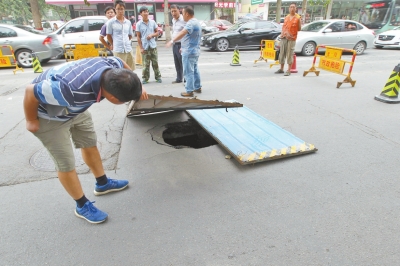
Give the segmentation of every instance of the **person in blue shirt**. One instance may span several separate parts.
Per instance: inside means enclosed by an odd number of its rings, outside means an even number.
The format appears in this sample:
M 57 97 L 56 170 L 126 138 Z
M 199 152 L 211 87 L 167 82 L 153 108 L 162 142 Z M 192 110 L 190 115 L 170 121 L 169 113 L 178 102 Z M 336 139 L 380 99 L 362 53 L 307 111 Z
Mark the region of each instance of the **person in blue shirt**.
M 138 77 L 125 62 L 116 57 L 95 57 L 65 63 L 47 70 L 34 79 L 31 84 L 26 87 L 23 103 L 26 121 L 26 128 L 36 136 L 43 144 L 50 154 L 56 168 L 59 180 L 67 192 L 76 202 L 75 215 L 92 223 L 100 223 L 105 221 L 108 215 L 94 206 L 84 195 L 75 167 L 75 159 L 71 143 L 71 138 L 76 148 L 80 148 L 83 159 L 91 170 L 96 179 L 94 194 L 97 196 L 116 191 L 120 191 L 128 186 L 128 181 L 111 179 L 106 176 L 97 146 L 97 139 L 91 115 L 87 110 L 91 105 L 105 99 L 115 104 L 122 104 L 131 100 L 136 101 L 149 98 Z
M 128 64 L 132 70 L 135 70 L 135 59 L 133 53 L 132 45 L 131 40 L 133 36 L 133 32 L 132 25 L 130 21 L 124 17 L 125 8 L 125 4 L 122 0 L 117 0 L 115 3 L 116 16 L 110 19 L 106 24 L 106 32 L 108 41 L 112 47 L 113 52 L 114 56 L 116 56 L 120 58 Z
M 202 91 L 200 73 L 198 69 L 198 60 L 200 53 L 201 26 L 196 18 L 194 18 L 194 11 L 191 6 L 187 6 L 183 8 L 182 14 L 183 18 L 186 23 L 183 30 L 179 34 L 172 38 L 171 42 L 167 43 L 167 47 L 171 47 L 175 42 L 181 40 L 181 49 L 183 68 L 183 72 L 186 83 L 185 87 L 187 92 L 182 92 L 180 96 L 187 97 L 193 97 L 194 92 L 201 93 Z
M 149 18 L 149 12 L 147 6 L 142 6 L 139 11 L 142 18 L 136 25 L 137 39 L 142 55 L 143 66 L 142 73 L 142 84 L 147 84 L 150 77 L 150 64 L 151 62 L 155 77 L 155 78 L 158 83 L 162 83 L 161 76 L 158 64 L 158 56 L 156 39 L 155 39 L 158 35 L 158 27 L 157 23 L 153 20 Z

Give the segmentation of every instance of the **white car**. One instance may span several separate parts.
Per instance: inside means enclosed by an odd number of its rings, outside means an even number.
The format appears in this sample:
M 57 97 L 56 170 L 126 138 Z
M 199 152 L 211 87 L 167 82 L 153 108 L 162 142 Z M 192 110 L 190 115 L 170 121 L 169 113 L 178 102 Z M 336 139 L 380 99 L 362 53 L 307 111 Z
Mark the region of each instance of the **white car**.
M 80 17 L 69 21 L 60 27 L 53 33 L 57 34 L 59 42 L 62 46 L 65 44 L 79 44 L 96 43 L 100 43 L 99 39 L 101 27 L 107 22 L 107 18 L 104 16 L 87 16 L 85 17 Z
M 376 48 L 380 49 L 384 47 L 400 47 L 400 27 L 397 27 L 393 29 L 379 34 L 375 37 L 374 44 Z
M 295 53 L 300 53 L 307 56 L 313 56 L 317 45 L 323 45 L 344 48 L 355 50 L 358 55 L 362 54 L 366 48 L 369 48 L 373 46 L 374 32 L 359 23 L 354 21 L 348 20 L 328 19 L 330 20 L 319 20 L 306 25 L 298 33 L 295 49 Z

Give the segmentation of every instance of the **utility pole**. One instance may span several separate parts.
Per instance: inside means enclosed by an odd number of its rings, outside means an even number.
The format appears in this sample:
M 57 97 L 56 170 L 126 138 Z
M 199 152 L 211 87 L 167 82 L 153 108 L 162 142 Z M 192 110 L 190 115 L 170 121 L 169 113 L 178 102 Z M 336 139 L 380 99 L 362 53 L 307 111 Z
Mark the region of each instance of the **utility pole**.
M 170 24 L 169 13 L 168 0 L 164 0 L 164 21 L 165 29 L 166 43 L 170 41 L 171 39 L 171 35 Z
M 308 0 L 303 0 L 302 3 L 302 14 L 301 18 L 303 26 L 305 23 L 306 17 L 307 1 Z
M 38 0 L 29 0 L 31 6 L 31 10 L 34 24 L 35 28 L 39 30 L 43 30 L 41 20 L 41 15 L 39 11 L 39 7 Z
M 240 1 L 236 0 L 235 5 L 235 22 L 234 20 L 235 24 L 238 20 L 239 6 L 239 2 Z
M 277 0 L 276 7 L 276 23 L 280 24 L 281 12 L 282 0 Z

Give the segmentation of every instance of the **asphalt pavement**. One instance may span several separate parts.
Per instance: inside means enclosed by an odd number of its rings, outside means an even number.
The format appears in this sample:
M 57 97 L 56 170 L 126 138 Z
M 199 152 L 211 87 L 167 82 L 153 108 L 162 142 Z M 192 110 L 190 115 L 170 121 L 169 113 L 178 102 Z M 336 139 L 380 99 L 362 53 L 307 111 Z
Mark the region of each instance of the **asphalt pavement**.
M 337 90 L 336 83 L 343 80 L 344 76 L 324 71 L 317 77 L 312 73 L 303 78 L 302 72 L 311 68 L 312 57 L 297 56 L 297 72 L 288 77 L 274 73 L 277 69 L 264 62 L 253 63 L 260 55 L 258 50 L 240 50 L 240 66 L 230 67 L 233 52 L 219 53 L 203 49 L 199 62 L 203 92 L 197 98 L 209 100 L 237 100 L 257 113 L 319 149 L 316 153 L 245 166 L 225 157 L 228 153 L 220 144 L 199 149 L 187 148 L 177 149 L 163 142 L 162 129 L 166 124 L 187 121 L 190 117 L 183 111 L 125 119 L 127 105 L 116 106 L 104 101 L 90 108 L 98 135 L 99 149 L 109 177 L 129 179 L 130 187 L 123 191 L 98 197 L 93 196 L 94 180 L 77 152 L 77 167 L 85 193 L 90 200 L 96 200 L 96 206 L 109 213 L 109 220 L 96 226 L 74 216 L 74 202 L 61 187 L 51 162 L 38 140 L 26 130 L 22 106 L 24 88 L 36 75 L 31 68 L 13 75 L 12 69 L 0 69 L 0 167 L 2 171 L 0 178 L 0 265 L 287 265 L 397 265 L 400 258 L 399 251 L 400 184 L 398 180 L 400 137 L 398 112 L 400 105 L 377 102 L 373 97 L 380 93 L 398 60 L 396 56 L 399 51 L 370 49 L 356 59 L 352 77 L 356 82 L 355 87 L 345 83 Z M 159 41 L 159 61 L 163 83 L 156 83 L 152 71 L 150 83 L 144 86 L 150 94 L 178 96 L 185 88 L 180 84 L 170 84 L 175 78 L 172 52 Z M 63 60 L 52 60 L 43 69 L 61 64 Z

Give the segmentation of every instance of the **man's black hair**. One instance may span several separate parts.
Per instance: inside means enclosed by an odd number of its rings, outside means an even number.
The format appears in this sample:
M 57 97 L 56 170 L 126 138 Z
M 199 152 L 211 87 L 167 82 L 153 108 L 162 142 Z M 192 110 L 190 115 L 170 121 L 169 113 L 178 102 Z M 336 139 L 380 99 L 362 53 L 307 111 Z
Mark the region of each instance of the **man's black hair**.
M 179 10 L 179 6 L 175 4 L 172 4 L 170 7 L 170 9 L 174 8 Z
M 105 15 L 110 9 L 111 11 L 111 8 L 114 12 L 115 14 L 116 12 L 114 8 L 115 7 L 109 6 L 107 6 L 104 10 Z
M 194 16 L 194 11 L 192 6 L 186 6 L 182 9 L 191 16 Z
M 117 0 L 115 3 L 115 7 L 117 7 L 117 5 L 123 6 L 125 9 L 126 5 L 125 7 L 125 2 L 121 0 Z
M 291 2 L 293 3 L 290 3 L 289 8 L 291 5 L 295 5 L 296 8 L 297 6 L 295 2 Z
M 148 10 L 147 6 L 143 6 L 141 7 L 140 7 L 139 11 L 140 15 L 143 11 L 148 11 Z
M 109 93 L 115 97 L 121 102 L 127 102 L 132 100 L 137 101 L 140 99 L 142 92 L 142 85 L 139 78 L 135 73 L 130 70 L 121 68 L 112 68 L 105 73 L 102 77 L 101 86 Z

